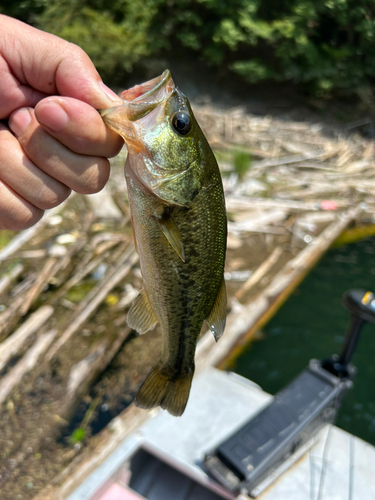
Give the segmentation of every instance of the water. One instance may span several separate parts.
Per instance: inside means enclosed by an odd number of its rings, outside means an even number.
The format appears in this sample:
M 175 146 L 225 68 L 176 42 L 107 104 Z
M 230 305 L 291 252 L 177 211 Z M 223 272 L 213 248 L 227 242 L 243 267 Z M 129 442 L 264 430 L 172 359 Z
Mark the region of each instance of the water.
M 375 238 L 368 238 L 357 243 L 330 250 L 294 293 L 266 326 L 260 340 L 253 342 L 249 346 L 236 361 L 235 371 L 259 384 L 265 391 L 274 394 L 289 382 L 305 368 L 311 358 L 323 359 L 339 352 L 349 320 L 349 314 L 341 304 L 341 296 L 349 288 L 357 288 L 367 289 L 375 292 Z M 375 324 L 365 324 L 352 362 L 358 369 L 353 388 L 343 402 L 336 424 L 343 429 L 375 445 Z

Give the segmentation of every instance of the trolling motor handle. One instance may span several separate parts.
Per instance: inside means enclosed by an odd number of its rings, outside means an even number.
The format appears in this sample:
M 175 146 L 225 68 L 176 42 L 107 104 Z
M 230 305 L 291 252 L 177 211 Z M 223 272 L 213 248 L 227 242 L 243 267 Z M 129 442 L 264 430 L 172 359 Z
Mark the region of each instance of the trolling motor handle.
M 342 298 L 342 302 L 344 306 L 351 314 L 351 318 L 349 326 L 345 336 L 344 342 L 339 356 L 335 356 L 322 362 L 322 367 L 341 378 L 350 376 L 348 366 L 357 344 L 362 327 L 367 322 L 375 324 L 375 294 L 369 291 L 361 290 L 350 290 L 345 292 Z
M 339 362 L 345 366 L 349 363 L 354 351 L 363 325 L 367 322 L 375 324 L 375 294 L 369 291 L 359 290 L 350 290 L 343 295 L 342 301 L 344 306 L 351 314 L 351 321 L 348 329 L 345 338 L 339 357 Z

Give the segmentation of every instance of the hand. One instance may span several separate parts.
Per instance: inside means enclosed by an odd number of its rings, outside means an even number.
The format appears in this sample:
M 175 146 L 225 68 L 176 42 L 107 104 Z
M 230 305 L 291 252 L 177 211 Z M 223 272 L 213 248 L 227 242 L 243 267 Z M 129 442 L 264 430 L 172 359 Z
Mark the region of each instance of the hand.
M 85 194 L 101 191 L 108 179 L 109 173 L 108 158 L 116 155 L 121 149 L 122 139 L 107 128 L 96 110 L 111 107 L 122 103 L 121 99 L 103 84 L 99 75 L 86 53 L 78 47 L 50 34 L 40 31 L 12 18 L 0 15 L 0 121 L 0 168 L 0 227 L 18 230 L 28 228 L 41 218 L 45 210 L 57 206 L 69 196 L 71 190 Z

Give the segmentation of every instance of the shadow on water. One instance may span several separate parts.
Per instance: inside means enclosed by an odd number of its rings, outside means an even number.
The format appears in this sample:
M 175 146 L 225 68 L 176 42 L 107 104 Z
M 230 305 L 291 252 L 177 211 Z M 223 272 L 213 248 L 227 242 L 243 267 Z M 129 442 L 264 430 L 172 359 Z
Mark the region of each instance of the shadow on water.
M 260 340 L 252 343 L 236 361 L 236 372 L 256 382 L 266 391 L 274 394 L 289 382 L 307 366 L 309 359 L 314 358 L 322 359 L 339 352 L 349 320 L 349 314 L 341 304 L 341 295 L 350 288 L 360 288 L 375 291 L 375 238 L 369 238 L 356 243 L 330 250 L 264 329 Z M 364 327 L 352 362 L 358 369 L 353 388 L 343 402 L 336 424 L 343 429 L 375 445 L 375 325 L 368 324 Z

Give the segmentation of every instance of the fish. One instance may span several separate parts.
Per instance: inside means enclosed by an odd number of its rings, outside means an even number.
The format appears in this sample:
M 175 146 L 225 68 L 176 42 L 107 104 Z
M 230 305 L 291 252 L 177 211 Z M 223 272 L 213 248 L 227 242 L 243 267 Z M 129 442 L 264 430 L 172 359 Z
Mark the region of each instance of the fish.
M 223 186 L 217 161 L 204 135 L 195 118 L 189 101 L 174 83 L 170 71 L 166 69 L 161 76 L 126 90 L 120 94 L 122 105 L 100 111 L 105 124 L 124 138 L 128 151 L 125 167 L 125 173 L 135 246 L 138 253 L 143 281 L 143 288 L 132 304 L 127 315 L 127 324 L 142 335 L 159 323 L 162 331 L 162 350 L 161 357 L 138 390 L 134 403 L 141 408 L 148 409 L 160 406 L 174 416 L 182 416 L 188 400 L 195 367 L 194 361 L 196 346 L 205 321 L 217 341 L 222 336 L 225 327 L 227 303 L 224 276 L 227 230 L 227 222 Z

